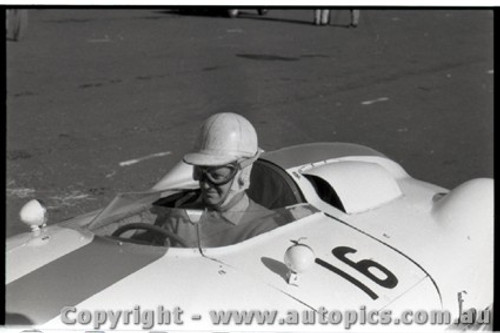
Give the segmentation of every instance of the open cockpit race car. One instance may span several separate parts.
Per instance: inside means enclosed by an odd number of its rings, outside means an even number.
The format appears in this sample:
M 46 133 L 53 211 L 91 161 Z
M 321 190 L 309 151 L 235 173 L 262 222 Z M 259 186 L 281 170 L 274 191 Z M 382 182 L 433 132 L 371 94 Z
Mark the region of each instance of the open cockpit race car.
M 275 220 L 279 227 L 249 239 L 225 246 L 207 247 L 201 242 L 190 243 L 175 230 L 178 222 L 196 226 L 206 217 L 207 211 L 182 207 L 178 202 L 199 195 L 199 185 L 193 178 L 192 166 L 180 162 L 149 191 L 119 194 L 106 208 L 56 224 L 46 225 L 46 210 L 38 200 L 31 200 L 21 210 L 21 218 L 33 231 L 8 238 L 6 252 L 6 325 L 26 325 L 41 330 L 118 330 L 209 331 L 323 331 L 350 330 L 357 331 L 478 329 L 491 327 L 493 298 L 493 180 L 485 178 L 471 180 L 449 190 L 410 177 L 400 165 L 374 150 L 360 145 L 340 143 L 318 143 L 294 146 L 262 154 L 252 169 L 249 197 L 270 211 L 264 218 Z

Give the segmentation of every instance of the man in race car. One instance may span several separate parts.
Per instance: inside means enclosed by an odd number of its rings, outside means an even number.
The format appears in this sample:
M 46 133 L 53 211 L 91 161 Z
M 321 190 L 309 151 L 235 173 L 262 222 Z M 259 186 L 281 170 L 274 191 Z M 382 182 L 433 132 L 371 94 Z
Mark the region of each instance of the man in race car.
M 183 159 L 186 163 L 194 166 L 194 179 L 199 182 L 201 195 L 194 203 L 186 206 L 196 207 L 200 206 L 205 209 L 202 220 L 193 227 L 178 225 L 174 227 L 176 233 L 183 238 L 191 246 L 214 247 L 234 244 L 276 228 L 278 224 L 273 219 L 269 218 L 274 212 L 256 203 L 248 197 L 246 191 L 249 187 L 252 166 L 262 152 L 258 147 L 257 134 L 251 123 L 243 116 L 233 113 L 218 113 L 210 117 L 204 122 L 192 153 L 186 154 Z

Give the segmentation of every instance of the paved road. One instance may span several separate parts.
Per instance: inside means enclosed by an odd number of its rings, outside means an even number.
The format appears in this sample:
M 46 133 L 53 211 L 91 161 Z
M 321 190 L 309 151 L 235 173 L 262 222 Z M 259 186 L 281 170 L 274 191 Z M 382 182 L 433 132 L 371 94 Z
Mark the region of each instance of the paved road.
M 380 150 L 400 163 L 415 177 L 450 188 L 470 178 L 493 176 L 493 12 L 484 10 L 362 10 L 360 27 L 348 29 L 349 11 L 335 10 L 331 27 L 312 26 L 313 10 L 271 10 L 266 17 L 259 17 L 254 10 L 246 10 L 238 19 L 229 19 L 206 12 L 189 14 L 160 9 L 94 10 L 30 10 L 30 25 L 24 41 L 7 43 L 7 236 L 27 229 L 18 222 L 17 213 L 24 202 L 35 197 L 44 200 L 49 207 L 50 221 L 54 222 L 101 207 L 120 191 L 148 190 L 190 148 L 202 119 L 218 111 L 237 111 L 249 118 L 257 129 L 262 147 L 267 150 L 298 143 L 320 141 L 356 142 Z M 121 163 L 158 153 L 165 154 L 132 164 Z

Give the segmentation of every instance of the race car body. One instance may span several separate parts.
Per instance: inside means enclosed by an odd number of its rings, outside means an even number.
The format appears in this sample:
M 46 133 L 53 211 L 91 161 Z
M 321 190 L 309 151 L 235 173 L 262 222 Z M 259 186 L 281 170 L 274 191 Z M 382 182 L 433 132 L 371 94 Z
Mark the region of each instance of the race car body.
M 28 233 L 15 236 L 7 241 L 6 300 L 7 324 L 23 324 L 46 329 L 131 329 L 249 331 L 261 330 L 284 331 L 326 331 L 348 329 L 375 331 L 424 329 L 433 324 L 431 319 L 410 318 L 410 311 L 440 311 L 449 316 L 432 328 L 438 330 L 469 325 L 487 325 L 493 301 L 493 179 L 474 179 L 450 191 L 412 178 L 398 164 L 372 149 L 358 145 L 337 143 L 319 143 L 291 147 L 264 154 L 254 165 L 248 196 L 273 212 L 267 218 L 274 219 L 280 227 L 236 244 L 212 248 L 203 246 L 183 247 L 181 237 L 158 227 L 165 220 L 184 220 L 195 226 L 207 212 L 177 207 L 171 204 L 186 195 L 196 195 L 199 187 L 192 177 L 192 167 L 181 162 L 148 192 L 119 194 L 106 208 L 52 226 L 43 226 L 43 220 Z M 461 322 L 453 321 L 463 314 L 473 313 L 473 319 Z M 405 318 L 414 320 L 412 325 L 402 327 Z

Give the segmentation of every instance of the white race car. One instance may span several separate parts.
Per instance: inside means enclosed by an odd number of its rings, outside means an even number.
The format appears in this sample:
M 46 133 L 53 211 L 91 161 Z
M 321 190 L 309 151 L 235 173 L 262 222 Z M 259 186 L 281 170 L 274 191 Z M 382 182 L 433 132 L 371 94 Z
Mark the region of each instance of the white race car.
M 192 166 L 179 162 L 151 191 L 119 194 L 106 208 L 56 224 L 46 225 L 46 210 L 38 200 L 32 200 L 21 210 L 21 218 L 33 231 L 8 238 L 6 252 L 6 325 L 24 325 L 44 331 L 72 329 L 90 330 L 137 329 L 172 331 L 330 331 L 335 330 L 376 331 L 491 327 L 493 298 L 493 180 L 485 178 L 468 181 L 451 191 L 410 177 L 401 166 L 375 150 L 359 145 L 339 143 L 318 143 L 294 146 L 266 153 L 254 164 L 248 194 L 253 200 L 270 209 L 280 227 L 236 244 L 216 248 L 184 247 L 182 238 L 174 232 L 159 226 L 164 219 L 183 219 L 195 224 L 205 215 L 201 210 L 175 208 L 179 198 L 198 194 L 198 183 L 192 179 Z

